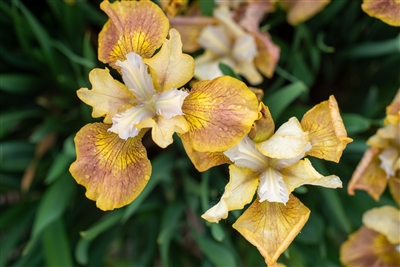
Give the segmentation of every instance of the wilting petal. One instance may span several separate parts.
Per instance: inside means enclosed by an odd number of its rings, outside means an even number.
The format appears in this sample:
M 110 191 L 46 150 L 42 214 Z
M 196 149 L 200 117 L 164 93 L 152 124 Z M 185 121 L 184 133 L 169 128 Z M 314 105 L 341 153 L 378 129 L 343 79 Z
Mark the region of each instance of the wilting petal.
M 215 19 L 210 17 L 202 17 L 188 15 L 184 17 L 175 17 L 170 19 L 171 28 L 174 28 L 178 30 L 181 36 L 182 42 L 183 43 L 182 50 L 187 53 L 192 53 L 196 51 L 201 48 L 200 44 L 197 41 L 203 29 L 207 26 L 215 23 Z
M 321 186 L 329 188 L 342 188 L 342 183 L 338 176 L 332 175 L 328 176 L 324 176 L 317 172 L 311 164 L 311 163 L 307 158 L 302 160 L 295 164 L 281 170 L 281 172 L 284 181 L 288 189 L 289 194 L 296 188 L 302 185 L 308 184 L 312 185 Z
M 386 238 L 385 236 L 375 231 L 364 226 L 363 226 L 357 231 L 348 237 L 350 238 L 342 244 L 340 250 L 340 260 L 343 265 L 350 267 L 364 267 L 368 266 L 381 267 L 397 266 L 400 261 L 400 253 L 396 249 L 396 245 L 391 244 Z
M 258 176 L 252 170 L 245 168 L 238 167 L 234 165 L 229 165 L 230 175 L 230 182 L 226 185 L 224 194 L 223 194 L 219 203 L 210 209 L 204 214 L 200 217 L 210 222 L 218 223 L 222 219 L 226 219 L 228 216 L 228 212 L 232 210 L 242 209 L 246 204 L 250 203 L 253 198 L 255 192 L 257 188 L 259 181 Z
M 397 0 L 363 0 L 363 5 L 362 3 L 361 7 L 365 13 L 366 12 L 369 16 L 377 18 L 388 24 L 392 26 L 400 26 L 400 2 Z
M 268 266 L 274 266 L 279 257 L 286 249 L 304 226 L 308 219 L 310 213 L 309 209 L 291 194 L 289 200 L 286 205 L 279 203 L 271 203 L 267 201 L 261 202 L 256 199 L 251 205 L 238 219 L 232 226 L 238 231 L 252 244 L 257 248 L 264 257 Z
M 376 231 L 381 234 L 385 235 L 389 242 L 393 244 L 400 244 L 400 211 L 394 207 L 390 206 L 382 206 L 382 207 L 371 209 L 364 213 L 362 221 L 365 226 L 371 229 Z
M 268 166 L 268 158 L 259 152 L 256 147 L 254 142 L 246 135 L 238 144 L 230 148 L 226 151 L 224 153 L 230 160 L 240 167 L 251 169 L 255 172 L 259 171 L 267 166 Z
M 282 203 L 286 205 L 286 204 L 289 199 L 289 193 L 285 183 L 282 178 L 281 173 L 274 169 L 270 167 L 261 173 L 260 178 L 260 184 L 258 188 L 259 201 L 278 202 Z
M 266 140 L 272 136 L 274 132 L 275 126 L 274 122 L 271 115 L 268 107 L 263 104 L 265 103 L 260 102 L 259 107 L 259 117 L 254 123 L 251 130 L 248 135 L 254 142 L 261 142 Z
M 165 40 L 161 49 L 156 55 L 148 59 L 144 59 L 144 62 L 150 66 L 150 73 L 153 79 L 156 89 L 160 92 L 166 91 L 172 88 L 179 88 L 186 84 L 193 76 L 194 72 L 194 60 L 190 55 L 182 53 L 182 44 L 179 32 L 172 28 L 169 33 L 169 40 Z
M 120 138 L 125 140 L 131 137 L 131 138 L 137 136 L 139 132 L 139 129 L 133 125 L 141 123 L 144 119 L 152 118 L 155 114 L 154 110 L 147 106 L 137 106 L 139 107 L 134 107 L 126 110 L 117 114 L 112 118 L 112 122 L 113 122 L 112 126 L 108 131 L 118 134 Z
M 388 148 L 383 149 L 379 155 L 378 156 L 381 162 L 380 166 L 386 173 L 387 179 L 391 176 L 395 176 L 395 172 L 399 168 L 395 166 L 398 161 L 399 157 L 399 153 L 397 149 L 393 147 L 386 147 Z
M 257 46 L 258 54 L 254 60 L 255 65 L 260 72 L 267 77 L 270 78 L 272 77 L 280 57 L 280 47 L 274 43 L 273 43 L 269 34 L 265 33 L 254 32 L 252 33 L 255 38 Z
M 196 169 L 200 172 L 203 172 L 215 166 L 216 166 L 227 163 L 231 163 L 231 162 L 228 157 L 227 157 L 221 152 L 199 152 L 193 149 L 186 141 L 182 140 L 183 145 L 186 152 L 188 156 L 194 165 Z
M 136 125 L 136 127 L 140 129 L 145 128 L 152 128 L 152 138 L 155 143 L 160 147 L 165 148 L 173 142 L 173 138 L 172 137 L 175 132 L 179 133 L 183 133 L 189 130 L 188 125 L 183 116 L 176 116 L 172 118 L 168 119 L 161 116 L 147 119 Z
M 306 0 L 280 0 L 280 2 L 284 8 L 288 11 L 287 18 L 288 23 L 294 26 L 299 24 L 309 19 L 319 12 L 324 9 L 326 5 L 330 3 L 331 0 L 312 0 L 314 1 Z
M 116 1 L 112 4 L 107 1 L 103 1 L 99 6 L 110 18 L 104 26 L 99 35 L 99 42 L 98 57 L 100 61 L 110 64 L 114 68 L 116 68 L 115 62 L 118 60 L 123 61 L 126 59 L 126 55 L 130 52 L 134 52 L 138 54 L 143 58 L 150 58 L 154 53 L 162 44 L 168 34 L 169 26 L 169 21 L 161 9 L 155 4 L 149 1 Z
M 205 80 L 211 80 L 215 78 L 223 76 L 223 74 L 219 67 L 219 62 L 220 64 L 221 60 L 213 51 L 207 50 L 201 55 L 196 57 L 195 60 L 195 64 L 194 77 L 200 81 Z
M 313 156 L 327 160 L 337 162 L 339 162 L 343 151 L 348 143 L 352 142 L 352 139 L 347 137 L 347 133 L 340 115 L 337 103 L 333 95 L 331 95 L 328 101 L 324 101 L 310 109 L 302 118 L 301 123 L 303 130 L 308 132 L 312 148 L 307 154 Z
M 280 159 L 287 159 L 294 158 L 298 156 L 303 153 L 309 141 L 308 133 L 304 132 L 296 117 L 291 117 L 289 121 L 281 125 L 279 129 L 267 140 L 256 144 L 257 148 L 265 155 L 271 158 Z
M 175 116 L 179 115 L 183 115 L 182 110 L 182 105 L 185 98 L 189 95 L 187 92 L 180 90 L 175 89 L 171 89 L 169 90 L 164 92 L 160 94 L 157 100 L 155 101 L 154 106 L 156 110 L 157 115 L 160 115 L 167 119 L 169 119 Z
M 225 76 L 209 81 L 203 81 L 196 83 L 183 103 L 182 110 L 190 126 L 190 131 L 180 136 L 184 139 L 196 150 L 200 152 L 221 152 L 226 150 L 235 145 L 249 132 L 254 121 L 258 115 L 258 102 L 256 96 L 249 90 L 245 84 L 229 76 Z
M 139 55 L 133 52 L 126 55 L 126 60 L 122 62 L 118 60 L 115 64 L 121 68 L 123 81 L 128 88 L 135 96 L 139 102 L 147 101 L 151 100 L 156 91 L 155 91 L 151 77 L 148 73 L 148 68 Z
M 358 189 L 367 191 L 369 195 L 377 201 L 378 201 L 386 187 L 388 180 L 386 177 L 386 173 L 380 168 L 380 161 L 377 155 L 379 154 L 380 150 L 376 148 L 373 148 L 366 150 L 362 158 L 353 174 L 351 179 L 348 185 L 348 195 L 355 195 L 354 190 Z
M 147 157 L 146 151 L 141 142 L 144 131 L 136 137 L 125 140 L 120 139 L 116 134 L 108 132 L 108 125 L 99 123 L 85 125 L 77 134 L 74 140 L 76 145 L 77 159 L 70 167 L 70 171 L 72 175 L 78 183 L 86 187 L 86 197 L 92 200 L 95 200 L 98 207 L 103 210 L 110 210 L 121 207 L 130 203 L 141 193 L 150 178 L 151 172 L 151 165 Z
M 108 69 L 101 69 L 95 68 L 89 74 L 89 79 L 92 85 L 92 90 L 88 90 L 87 88 L 82 88 L 77 91 L 78 97 L 87 104 L 93 107 L 92 117 L 96 118 L 105 116 L 104 121 L 106 123 L 111 123 L 114 115 L 131 107 L 132 107 L 136 100 L 134 95 L 129 91 L 127 87 L 118 81 L 113 79 Z
M 391 177 L 389 180 L 389 189 L 391 194 L 393 198 L 399 207 L 400 205 L 400 179 L 395 177 Z

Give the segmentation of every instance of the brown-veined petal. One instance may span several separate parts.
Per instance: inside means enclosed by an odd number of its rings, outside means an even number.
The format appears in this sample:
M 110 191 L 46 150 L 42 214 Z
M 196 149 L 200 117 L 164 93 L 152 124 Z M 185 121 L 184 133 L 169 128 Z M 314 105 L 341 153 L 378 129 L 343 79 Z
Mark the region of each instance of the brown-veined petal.
M 226 156 L 221 152 L 199 152 L 193 149 L 186 141 L 182 139 L 182 142 L 185 150 L 188 156 L 195 167 L 199 172 L 203 172 L 215 166 L 221 165 L 227 163 L 231 163 L 231 162 L 227 156 Z
M 366 12 L 369 16 L 377 18 L 388 24 L 392 26 L 400 26 L 400 2 L 397 0 L 363 0 L 363 5 L 362 3 L 361 7 L 365 13 Z
M 381 234 L 385 235 L 389 242 L 393 244 L 400 244 L 400 211 L 394 207 L 390 206 L 381 206 L 383 207 L 374 208 L 367 211 L 363 214 L 362 223 L 367 227 L 380 233 Z
M 308 133 L 303 130 L 297 118 L 291 117 L 286 123 L 282 124 L 274 134 L 268 139 L 262 142 L 257 143 L 256 145 L 259 151 L 266 156 L 276 159 L 288 159 L 295 158 L 304 152 L 309 141 Z
M 161 9 L 157 5 L 150 1 L 116 1 L 112 4 L 107 1 L 103 1 L 99 7 L 107 14 L 109 18 L 99 35 L 99 40 L 98 57 L 101 62 L 110 64 L 113 68 L 117 68 L 115 64 L 116 60 L 124 61 L 126 56 L 130 52 L 134 52 L 138 54 L 143 58 L 150 58 L 154 53 L 163 43 L 168 33 L 169 27 L 169 21 Z
M 258 102 L 256 97 L 243 82 L 228 76 L 223 76 L 210 81 L 203 81 L 196 83 L 184 101 L 182 108 L 185 117 L 189 123 L 190 130 L 186 133 L 179 136 L 186 141 L 196 150 L 200 152 L 223 152 L 236 144 L 249 132 L 254 121 L 258 115 Z
M 161 92 L 174 88 L 179 88 L 186 84 L 193 76 L 194 72 L 194 60 L 190 55 L 182 53 L 182 44 L 179 32 L 174 29 L 170 29 L 169 38 L 165 40 L 162 47 L 158 53 L 151 58 L 143 59 L 143 62 L 150 66 L 150 73 L 156 89 Z
M 342 188 L 342 183 L 339 177 L 332 175 L 328 176 L 324 176 L 317 172 L 311 164 L 311 162 L 306 158 L 292 165 L 281 170 L 281 172 L 284 181 L 288 189 L 289 193 L 290 193 L 296 188 L 302 185 L 308 184 L 313 185 L 321 186 L 329 188 Z
M 333 95 L 331 95 L 328 101 L 324 101 L 310 109 L 302 118 L 301 123 L 303 130 L 309 132 L 309 136 L 312 148 L 306 155 L 310 155 L 316 157 L 335 162 L 339 162 L 343 151 L 348 143 L 352 142 L 351 138 L 347 137 L 347 133 L 340 115 L 338 105 Z
M 391 177 L 389 180 L 389 189 L 392 196 L 395 201 L 400 208 L 400 179 L 396 177 Z
M 130 138 L 126 140 L 120 139 L 117 134 L 107 131 L 110 125 L 100 123 L 86 124 L 76 135 L 75 140 L 77 159 L 70 167 L 70 171 L 76 182 L 86 187 L 86 197 L 96 201 L 96 206 L 103 210 L 110 210 L 124 206 L 132 202 L 142 191 L 150 178 L 151 172 L 151 165 L 144 147 L 141 142 L 144 131 L 134 138 Z
M 385 189 L 387 185 L 388 181 L 386 174 L 380 167 L 380 161 L 378 157 L 380 150 L 377 148 L 371 148 L 366 150 L 362 158 L 352 176 L 347 189 L 349 195 L 353 195 L 355 194 L 354 190 L 358 189 L 361 190 L 365 190 L 374 200 L 378 201 L 380 197 Z
M 291 243 L 303 227 L 309 218 L 310 210 L 305 206 L 295 197 L 291 193 L 289 200 L 286 204 L 270 202 L 266 201 L 260 203 L 258 197 L 238 219 L 232 226 L 238 231 L 252 244 L 259 250 L 268 266 L 275 266 L 279 257 Z
M 281 5 L 288 11 L 287 18 L 288 23 L 294 26 L 299 24 L 309 19 L 324 9 L 326 5 L 332 1 L 330 0 L 311 0 L 313 1 L 307 0 L 280 0 Z
M 341 245 L 340 252 L 340 260 L 343 265 L 347 267 L 364 267 L 368 266 L 381 267 L 397 266 L 400 261 L 400 253 L 396 250 L 396 246 L 390 243 L 385 236 L 363 225 L 359 230 L 350 235 L 348 240 Z
M 217 204 L 205 212 L 201 217 L 206 220 L 210 222 L 218 223 L 222 219 L 226 219 L 228 216 L 228 212 L 232 210 L 242 209 L 246 204 L 250 203 L 253 198 L 259 182 L 259 176 L 251 170 L 247 168 L 238 167 L 234 165 L 229 165 L 230 175 L 230 179 L 220 200 Z
M 260 72 L 267 77 L 270 78 L 272 77 L 280 57 L 280 47 L 274 43 L 268 33 L 252 32 L 252 33 L 255 38 L 257 46 L 258 53 L 254 60 L 255 65 Z
M 173 142 L 173 138 L 172 137 L 175 132 L 180 133 L 185 133 L 189 128 L 186 120 L 182 115 L 178 115 L 171 118 L 167 119 L 161 116 L 154 118 L 149 118 L 135 125 L 138 129 L 147 128 L 152 128 L 152 138 L 155 143 L 162 148 L 165 148 Z
M 275 129 L 275 125 L 271 115 L 268 107 L 263 104 L 265 103 L 260 102 L 259 107 L 259 117 L 254 123 L 251 130 L 248 135 L 254 142 L 261 142 L 266 140 L 273 135 Z
M 135 96 L 128 89 L 125 85 L 114 79 L 110 74 L 108 69 L 102 69 L 94 68 L 89 74 L 89 79 L 92 85 L 92 89 L 82 88 L 77 91 L 77 94 L 80 99 L 87 104 L 93 107 L 92 117 L 96 118 L 105 116 L 104 121 L 106 123 L 112 123 L 112 117 L 116 114 L 132 107 L 135 102 Z

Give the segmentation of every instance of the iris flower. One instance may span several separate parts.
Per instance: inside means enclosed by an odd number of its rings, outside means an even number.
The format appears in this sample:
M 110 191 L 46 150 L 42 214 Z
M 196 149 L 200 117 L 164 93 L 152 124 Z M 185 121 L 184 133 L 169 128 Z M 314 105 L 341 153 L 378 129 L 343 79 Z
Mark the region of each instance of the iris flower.
M 181 89 L 193 76 L 194 62 L 192 57 L 182 53 L 182 45 L 179 33 L 174 29 L 169 29 L 169 22 L 161 9 L 155 4 L 149 1 L 117 1 L 112 4 L 104 0 L 99 7 L 110 17 L 99 34 L 99 60 L 108 64 L 122 74 L 123 84 L 111 76 L 108 69 L 94 69 L 88 74 L 93 89 L 81 88 L 78 92 L 78 97 L 93 108 L 92 117 L 104 117 L 103 123 L 94 123 L 86 125 L 76 134 L 75 141 L 77 158 L 70 168 L 70 172 L 77 182 L 86 187 L 86 196 L 95 201 L 99 209 L 110 210 L 129 204 L 141 193 L 151 176 L 151 165 L 141 139 L 150 128 L 153 141 L 163 149 L 173 142 L 172 134 L 178 133 L 186 147 L 201 152 L 216 152 L 223 151 L 236 144 L 250 131 L 252 124 L 257 117 L 257 98 L 244 83 L 230 77 L 225 77 L 196 83 L 191 90 Z
M 373 266 L 375 267 L 398 266 L 400 262 L 400 211 L 394 207 L 390 206 L 385 206 L 372 209 L 364 213 L 362 221 L 364 225 L 357 231 L 349 236 L 348 240 L 341 245 L 340 254 L 340 259 L 343 265 L 347 267 L 358 267 Z
M 384 122 L 385 126 L 379 129 L 376 134 L 370 137 L 367 141 L 367 145 L 372 146 L 364 154 L 351 179 L 348 186 L 348 194 L 354 195 L 356 189 L 360 190 L 364 190 L 373 198 L 378 201 L 388 184 L 391 193 L 395 201 L 400 205 L 400 89 L 391 104 L 386 109 L 386 117 Z
M 308 159 L 303 157 L 308 155 L 332 161 L 338 162 L 346 145 L 353 140 L 348 137 L 341 118 L 335 98 L 331 96 L 328 100 L 317 105 L 306 113 L 300 123 L 295 117 L 291 118 L 273 134 L 273 123 L 268 109 L 264 109 L 264 127 L 260 127 L 259 132 L 270 132 L 269 136 L 255 135 L 258 139 L 251 139 L 247 135 L 236 145 L 223 153 L 234 163 L 229 166 L 230 179 L 219 202 L 201 216 L 208 221 L 217 223 L 222 219 L 227 218 L 229 211 L 243 208 L 247 204 L 251 202 L 257 190 L 257 198 L 233 225 L 247 240 L 258 248 L 269 266 L 276 266 L 276 262 L 279 256 L 289 245 L 307 221 L 310 211 L 295 197 L 291 194 L 294 189 L 305 184 L 317 185 L 332 188 L 342 187 L 342 181 L 335 175 L 323 176 L 315 170 Z
M 363 4 L 361 6 L 362 10 L 368 14 L 369 16 L 377 18 L 389 25 L 400 27 L 400 0 L 363 0 Z

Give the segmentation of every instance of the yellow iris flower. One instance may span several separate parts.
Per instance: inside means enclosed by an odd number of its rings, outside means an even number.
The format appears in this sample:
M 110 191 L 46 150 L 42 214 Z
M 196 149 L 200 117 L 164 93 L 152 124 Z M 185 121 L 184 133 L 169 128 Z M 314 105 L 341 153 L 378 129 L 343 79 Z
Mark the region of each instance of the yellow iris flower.
M 253 135 L 257 137 L 263 136 L 259 142 L 255 142 L 248 136 L 244 137 L 238 144 L 223 153 L 233 164 L 229 166 L 230 174 L 230 179 L 219 202 L 201 216 L 208 221 L 217 223 L 222 219 L 227 218 L 229 211 L 243 208 L 247 204 L 252 201 L 255 191 L 257 191 L 257 198 L 233 225 L 247 240 L 258 248 L 269 266 L 276 266 L 278 257 L 289 245 L 307 221 L 310 211 L 295 197 L 290 193 L 296 188 L 305 184 L 317 185 L 332 188 L 342 187 L 342 181 L 335 175 L 323 176 L 314 169 L 309 160 L 302 157 L 310 155 L 332 161 L 338 162 L 345 147 L 352 139 L 348 138 L 335 99 L 332 95 L 329 100 L 322 102 L 306 113 L 300 123 L 294 116 L 280 127 L 276 132 L 269 136 Z M 268 110 L 261 108 L 262 116 L 265 120 L 259 131 L 272 133 L 271 129 L 266 129 L 265 127 L 274 128 L 273 123 L 268 122 L 271 117 Z
M 349 236 L 348 240 L 341 245 L 340 254 L 340 259 L 343 265 L 347 267 L 358 267 L 373 266 L 377 267 L 390 266 L 398 266 L 400 262 L 400 211 L 394 207 L 390 206 L 383 206 L 383 207 L 371 209 L 364 213 L 362 218 L 363 226 L 356 232 Z
M 238 143 L 250 131 L 252 124 L 257 117 L 257 98 L 244 83 L 230 77 L 225 77 L 196 83 L 191 90 L 181 89 L 193 76 L 194 62 L 193 57 L 182 53 L 182 43 L 178 31 L 169 28 L 169 22 L 161 9 L 155 4 L 149 1 L 116 1 L 112 4 L 104 0 L 100 6 L 109 18 L 99 35 L 99 60 L 110 65 L 122 74 L 123 83 L 113 79 L 108 69 L 94 69 L 88 74 L 93 89 L 84 88 L 78 89 L 78 97 L 84 102 L 93 107 L 92 117 L 104 117 L 104 123 L 95 123 L 84 126 L 77 134 L 75 139 L 77 158 L 70 168 L 70 172 L 78 183 L 87 187 L 86 196 L 95 201 L 100 209 L 109 210 L 129 204 L 141 193 L 151 176 L 151 164 L 141 140 L 146 131 L 150 129 L 153 141 L 163 149 L 173 142 L 172 134 L 176 133 L 181 137 L 185 147 L 203 153 L 219 153 Z
M 348 193 L 353 196 L 356 190 L 364 190 L 377 201 L 378 201 L 388 184 L 391 193 L 395 201 L 400 205 L 400 89 L 391 104 L 387 107 L 386 112 L 385 126 L 378 130 L 376 134 L 370 137 L 367 141 L 367 145 L 372 147 L 366 151 L 352 176 L 348 186 Z

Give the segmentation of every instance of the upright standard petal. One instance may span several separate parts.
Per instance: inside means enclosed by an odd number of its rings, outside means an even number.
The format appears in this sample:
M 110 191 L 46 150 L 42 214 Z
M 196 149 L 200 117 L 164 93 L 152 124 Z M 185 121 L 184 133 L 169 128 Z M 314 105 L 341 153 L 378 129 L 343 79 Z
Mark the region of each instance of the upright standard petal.
M 77 159 L 70 167 L 70 171 L 75 180 L 80 184 L 86 187 L 86 197 L 92 200 L 95 200 L 98 207 L 103 210 L 110 210 L 121 207 L 130 203 L 141 193 L 150 178 L 151 172 L 151 165 L 147 157 L 146 151 L 141 142 L 144 132 L 138 136 L 127 140 L 127 141 L 120 139 L 116 134 L 108 132 L 109 125 L 101 123 L 93 123 L 85 126 L 78 132 L 74 140 L 76 145 Z
M 363 0 L 363 5 L 362 3 L 361 7 L 365 13 L 366 12 L 369 16 L 374 17 L 379 19 L 385 23 L 390 25 L 400 27 L 400 1 L 396 0 Z
M 249 132 L 254 121 L 258 116 L 258 102 L 254 93 L 250 91 L 244 83 L 228 76 L 223 76 L 210 81 L 203 81 L 196 83 L 184 101 L 182 108 L 183 113 L 189 124 L 190 130 L 186 133 L 179 136 L 186 141 L 196 150 L 200 152 L 221 152 L 226 150 L 235 145 Z
M 309 141 L 308 133 L 303 130 L 296 117 L 291 117 L 289 121 L 281 125 L 275 133 L 267 140 L 256 144 L 256 145 L 260 152 L 267 156 L 271 158 L 280 159 L 287 159 L 294 158 L 302 154 L 306 147 Z
M 286 205 L 279 203 L 271 203 L 267 201 L 261 202 L 256 199 L 250 206 L 238 219 L 232 226 L 238 231 L 252 244 L 258 249 L 265 259 L 267 266 L 276 266 L 279 256 L 284 252 L 301 230 L 309 218 L 310 210 L 291 194 L 289 200 Z
M 386 174 L 380 167 L 380 161 L 378 157 L 380 150 L 377 148 L 373 148 L 366 150 L 362 158 L 352 176 L 347 189 L 349 195 L 353 195 L 355 194 L 354 190 L 358 189 L 361 190 L 365 190 L 374 200 L 378 201 L 380 197 L 385 189 L 387 185 L 388 181 Z
M 89 74 L 89 79 L 92 85 L 92 91 L 86 88 L 82 88 L 77 91 L 77 94 L 80 99 L 87 104 L 93 107 L 92 117 L 96 118 L 105 116 L 104 123 L 111 123 L 114 115 L 127 109 L 132 107 L 136 103 L 135 96 L 128 89 L 125 85 L 114 79 L 109 73 L 109 69 L 99 69 L 95 68 Z
M 258 175 L 251 170 L 246 168 L 242 168 L 234 165 L 229 165 L 230 175 L 230 182 L 226 185 L 224 193 L 218 203 L 203 214 L 202 218 L 210 222 L 218 223 L 222 219 L 226 219 L 228 216 L 228 212 L 232 210 L 242 209 L 246 204 L 250 203 L 253 198 L 255 192 L 257 188 L 259 182 Z
M 338 105 L 333 95 L 331 95 L 328 101 L 324 101 L 310 109 L 302 118 L 301 123 L 303 130 L 308 132 L 312 148 L 307 154 L 313 156 L 335 162 L 339 162 L 343 151 L 348 143 L 352 142 L 351 138 L 347 137 L 347 133 L 340 115 Z
M 389 242 L 396 245 L 400 243 L 400 211 L 394 207 L 390 206 L 381 206 L 383 207 L 376 208 L 369 210 L 363 214 L 362 220 L 364 225 L 369 228 L 378 232 L 381 234 L 385 235 Z
M 182 53 L 182 44 L 179 32 L 172 28 L 169 33 L 169 40 L 165 40 L 161 49 L 156 55 L 148 59 L 144 59 L 144 61 L 150 68 L 150 73 L 154 82 L 156 89 L 160 92 L 166 91 L 172 88 L 179 88 L 186 84 L 194 75 L 194 60 L 190 55 Z
M 157 5 L 150 1 L 116 1 L 112 4 L 107 1 L 102 1 L 100 7 L 110 18 L 104 26 L 99 35 L 99 42 L 98 57 L 101 62 L 110 64 L 113 68 L 117 68 L 115 64 L 117 60 L 124 61 L 128 53 L 133 52 L 137 53 L 143 58 L 150 58 L 154 53 L 162 44 L 168 33 L 169 27 L 169 21 L 161 9 Z

